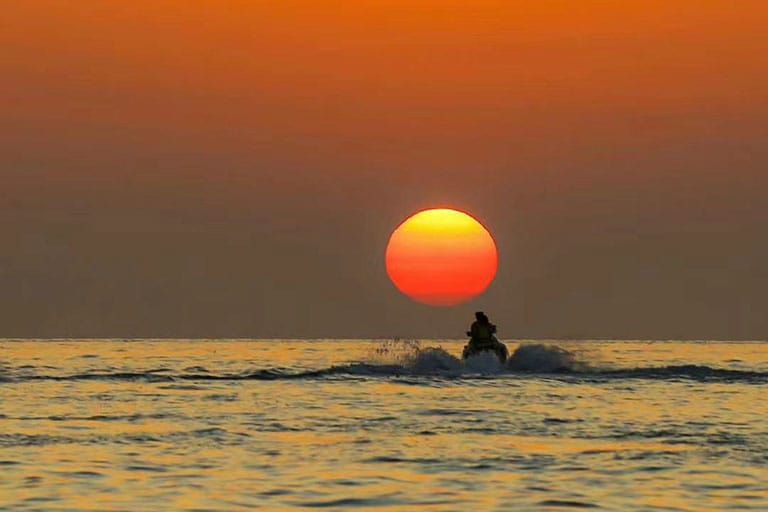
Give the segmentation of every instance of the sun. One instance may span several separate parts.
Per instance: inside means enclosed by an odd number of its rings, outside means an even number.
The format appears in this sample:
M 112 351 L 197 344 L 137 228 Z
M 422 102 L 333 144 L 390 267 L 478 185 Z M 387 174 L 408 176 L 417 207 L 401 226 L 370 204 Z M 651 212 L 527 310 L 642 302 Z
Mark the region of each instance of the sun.
M 465 212 L 447 208 L 435 208 L 417 212 L 401 223 L 391 234 L 385 255 L 386 271 L 395 286 L 405 295 L 418 302 L 434 306 L 451 306 L 466 302 L 483 292 L 493 280 L 498 266 L 498 255 L 496 245 L 489 231 L 477 220 Z

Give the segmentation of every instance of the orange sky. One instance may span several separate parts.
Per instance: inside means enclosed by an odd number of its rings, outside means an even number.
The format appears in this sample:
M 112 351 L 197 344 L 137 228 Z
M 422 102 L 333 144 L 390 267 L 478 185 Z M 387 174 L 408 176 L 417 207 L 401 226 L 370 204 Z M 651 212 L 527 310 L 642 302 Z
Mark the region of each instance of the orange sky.
M 0 15 L 0 97 L 4 98 L 0 128 L 0 175 L 3 179 L 0 292 L 0 323 L 15 333 L 213 334 L 278 335 L 295 327 L 294 335 L 336 335 L 339 324 L 351 327 L 347 335 L 420 333 L 426 313 L 392 297 L 380 266 L 387 235 L 404 215 L 428 206 L 450 205 L 476 213 L 496 235 L 504 259 L 486 300 L 515 330 L 532 335 L 768 336 L 768 325 L 753 305 L 766 297 L 765 242 L 768 94 L 768 6 L 763 0 L 597 1 L 346 1 L 28 1 L 6 4 Z M 429 332 L 457 317 L 432 317 Z M 637 308 L 643 308 L 656 323 L 638 320 Z M 316 308 L 330 287 L 336 295 Z M 360 321 L 348 326 L 349 307 Z
M 725 1 L 578 2 L 557 1 L 525 2 L 420 2 L 417 8 L 410 2 L 78 2 L 33 0 L 5 6 L 0 41 L 3 47 L 3 95 L 12 100 L 5 114 L 16 123 L 17 139 L 43 124 L 49 137 L 61 129 L 57 143 L 67 148 L 84 135 L 99 137 L 99 142 L 128 138 L 133 144 L 157 145 L 156 137 L 182 146 L 203 140 L 221 152 L 270 149 L 275 143 L 314 150 L 307 138 L 336 145 L 357 144 L 379 151 L 416 139 L 421 144 L 445 139 L 490 149 L 524 118 L 528 138 L 561 132 L 552 123 L 571 126 L 586 115 L 608 128 L 629 116 L 640 129 L 659 115 L 675 116 L 674 128 L 684 128 L 703 116 L 744 117 L 766 103 L 766 45 L 762 30 L 768 20 L 765 2 L 740 2 L 737 9 Z M 627 127 L 606 137 L 620 139 L 631 135 Z

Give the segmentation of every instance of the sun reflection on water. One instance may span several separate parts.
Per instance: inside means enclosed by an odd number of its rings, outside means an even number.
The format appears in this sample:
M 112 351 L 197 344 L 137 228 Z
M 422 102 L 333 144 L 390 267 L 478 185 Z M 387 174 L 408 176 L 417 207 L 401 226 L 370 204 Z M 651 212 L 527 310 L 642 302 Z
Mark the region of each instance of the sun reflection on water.
M 0 422 L 0 507 L 16 510 L 52 509 L 119 510 L 208 508 L 227 509 L 375 508 L 397 510 L 417 507 L 431 510 L 528 508 L 544 509 L 564 503 L 618 510 L 643 510 L 666 507 L 687 510 L 767 509 L 768 435 L 764 423 L 768 347 L 760 343 L 558 342 L 575 353 L 598 355 L 582 373 L 410 374 L 404 371 L 367 372 L 367 356 L 376 342 L 323 340 L 290 342 L 221 340 L 199 341 L 0 341 L 3 377 Z M 423 342 L 423 346 L 440 345 L 450 354 L 460 354 L 462 341 Z M 334 369 L 339 371 L 301 376 L 301 371 Z M 637 369 L 668 368 L 668 374 Z M 718 368 L 738 373 L 717 374 Z

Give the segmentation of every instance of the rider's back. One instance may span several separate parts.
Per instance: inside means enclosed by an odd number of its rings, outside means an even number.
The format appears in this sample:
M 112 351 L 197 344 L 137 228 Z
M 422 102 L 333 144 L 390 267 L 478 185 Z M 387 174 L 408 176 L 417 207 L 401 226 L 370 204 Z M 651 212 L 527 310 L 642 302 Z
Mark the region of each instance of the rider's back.
M 483 323 L 476 321 L 472 324 L 470 331 L 471 339 L 470 344 L 478 348 L 485 347 L 489 347 L 493 346 L 495 341 L 493 335 L 495 331 L 495 326 L 490 323 Z

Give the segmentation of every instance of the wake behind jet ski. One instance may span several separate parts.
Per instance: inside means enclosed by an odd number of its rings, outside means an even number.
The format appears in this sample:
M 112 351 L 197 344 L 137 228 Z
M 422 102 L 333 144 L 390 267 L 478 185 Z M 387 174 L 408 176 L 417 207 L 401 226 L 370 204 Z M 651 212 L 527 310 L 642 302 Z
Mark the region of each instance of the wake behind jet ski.
M 502 363 L 506 362 L 509 355 L 507 347 L 495 337 L 496 326 L 490 322 L 484 312 L 480 311 L 475 313 L 476 320 L 472 324 L 470 330 L 466 333 L 470 338 L 469 342 L 464 348 L 462 355 L 462 359 L 467 359 L 482 352 L 490 351 L 494 352 Z

